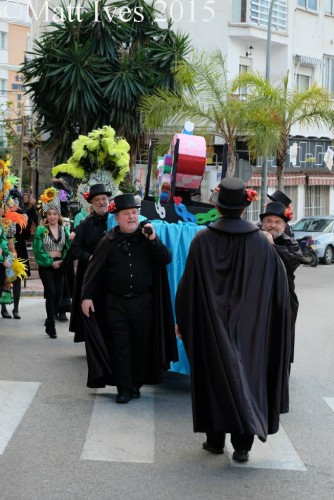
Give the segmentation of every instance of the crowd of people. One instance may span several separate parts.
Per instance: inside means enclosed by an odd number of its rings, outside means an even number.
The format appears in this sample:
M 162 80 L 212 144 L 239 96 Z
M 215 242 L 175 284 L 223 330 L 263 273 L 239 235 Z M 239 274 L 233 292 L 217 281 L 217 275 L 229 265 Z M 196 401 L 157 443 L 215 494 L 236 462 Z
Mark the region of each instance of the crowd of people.
M 27 221 L 24 230 L 19 224 L 6 230 L 1 224 L 0 243 L 0 285 L 4 285 L 6 270 L 10 265 L 8 257 L 12 240 L 12 251 L 27 261 L 26 242 L 33 234 L 33 249 L 44 291 L 46 316 L 45 332 L 52 339 L 57 338 L 55 319 L 60 314 L 62 304 L 68 299 L 71 306 L 69 330 L 74 333 L 74 341 L 85 343 L 88 369 L 87 385 L 94 388 L 112 385 L 117 387 L 116 403 L 125 404 L 140 397 L 142 385 L 161 382 L 163 374 L 178 357 L 177 336 L 183 341 L 190 364 L 194 432 L 206 433 L 205 450 L 215 454 L 223 454 L 226 433 L 230 433 L 234 450 L 233 459 L 242 462 L 247 461 L 255 436 L 265 442 L 268 435 L 278 432 L 280 414 L 289 411 L 289 376 L 294 356 L 294 335 L 298 304 L 294 283 L 295 271 L 303 259 L 298 244 L 289 233 L 287 222 L 291 219 L 290 199 L 277 190 L 266 205 L 257 225 L 246 220 L 242 214 L 257 195 L 239 178 L 225 178 L 210 197 L 220 217 L 193 237 L 183 274 L 176 293 L 174 317 L 166 267 L 173 264 L 171 251 L 158 236 L 153 223 L 139 218 L 139 205 L 133 194 L 121 194 L 110 200 L 112 193 L 102 184 L 92 185 L 86 199 L 91 205 L 90 213 L 81 211 L 72 232 L 63 220 L 58 189 L 54 187 L 46 189 L 39 199 L 40 219 L 38 224 L 35 204 L 29 192 L 11 194 Z M 13 283 L 13 317 L 20 320 L 19 307 L 21 281 L 18 277 Z M 73 269 L 74 260 L 77 264 L 72 287 L 68 284 L 69 269 Z M 3 318 L 12 318 L 5 303 L 1 310 Z M 108 231 L 108 216 L 114 215 L 114 226 Z

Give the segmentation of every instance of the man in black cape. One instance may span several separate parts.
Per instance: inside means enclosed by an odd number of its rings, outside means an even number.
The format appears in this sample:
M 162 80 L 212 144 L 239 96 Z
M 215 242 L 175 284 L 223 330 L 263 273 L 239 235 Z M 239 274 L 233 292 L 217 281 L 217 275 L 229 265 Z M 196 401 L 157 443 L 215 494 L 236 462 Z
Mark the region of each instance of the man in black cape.
M 286 209 L 285 205 L 279 202 L 271 202 L 266 205 L 264 213 L 260 214 L 261 223 L 261 227 L 271 244 L 282 260 L 286 269 L 290 294 L 291 318 L 291 352 L 290 363 L 294 362 L 295 327 L 299 306 L 299 302 L 295 290 L 295 272 L 303 260 L 303 256 L 301 250 L 297 241 L 286 233 L 287 222 L 292 219 L 292 211 Z
M 155 233 L 153 225 L 147 222 L 139 224 L 138 217 L 138 209 L 133 194 L 125 194 L 114 197 L 114 212 L 119 225 L 112 229 L 102 240 L 96 250 L 85 275 L 82 293 L 82 309 L 85 320 L 85 339 L 88 367 L 88 387 L 103 387 L 107 385 L 116 385 L 118 390 L 117 403 L 127 403 L 132 399 L 140 398 L 140 387 L 146 383 L 152 384 L 162 381 L 162 372 L 170 367 L 170 361 L 178 361 L 176 340 L 166 266 L 171 260 L 171 253 Z M 104 312 L 103 319 L 95 317 L 96 290 L 104 291 L 100 306 Z
M 109 201 L 111 194 L 104 184 L 91 185 L 87 200 L 91 205 L 92 210 L 85 220 L 80 223 L 77 229 L 76 234 L 71 246 L 70 252 L 72 260 L 78 260 L 72 299 L 72 308 L 69 329 L 69 331 L 74 332 L 74 342 L 84 342 L 83 319 L 81 309 L 81 298 L 83 278 L 88 265 L 97 246 L 107 231 L 107 225 Z M 97 299 L 97 315 L 99 315 L 99 305 L 101 301 Z
M 190 361 L 194 432 L 206 432 L 207 440 L 203 445 L 204 450 L 214 453 L 223 453 L 226 433 L 231 433 L 231 441 L 234 448 L 233 460 L 247 461 L 255 435 L 265 442 L 267 435 L 278 432 L 280 413 L 288 412 L 289 402 L 288 387 L 290 348 L 290 309 L 288 284 L 284 265 L 259 227 L 241 218 L 242 212 L 256 194 L 253 190 L 245 190 L 244 181 L 236 178 L 226 178 L 221 183 L 219 191 L 212 194 L 212 199 L 221 217 L 206 229 L 198 233 L 192 242 L 185 269 L 177 290 L 176 306 L 177 329 L 183 340 Z

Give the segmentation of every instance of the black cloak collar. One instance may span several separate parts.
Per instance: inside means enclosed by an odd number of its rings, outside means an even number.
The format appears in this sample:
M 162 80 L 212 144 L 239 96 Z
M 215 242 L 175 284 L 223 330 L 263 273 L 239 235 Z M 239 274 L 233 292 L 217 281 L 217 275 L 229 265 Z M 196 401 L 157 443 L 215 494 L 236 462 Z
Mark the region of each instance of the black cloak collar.
M 259 230 L 260 228 L 251 222 L 243 219 L 239 217 L 235 218 L 227 216 L 223 216 L 208 226 L 208 229 L 212 229 L 226 233 L 235 234 L 245 234 L 254 232 Z

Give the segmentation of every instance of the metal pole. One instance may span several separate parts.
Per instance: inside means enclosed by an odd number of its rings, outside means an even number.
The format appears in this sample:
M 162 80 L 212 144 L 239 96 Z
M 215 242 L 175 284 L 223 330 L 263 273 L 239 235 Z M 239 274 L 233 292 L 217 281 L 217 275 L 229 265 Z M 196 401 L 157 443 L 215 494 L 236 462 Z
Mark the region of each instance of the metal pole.
M 267 80 L 270 81 L 270 66 L 271 44 L 272 18 L 272 17 L 275 0 L 271 0 L 268 16 L 267 38 L 266 57 L 266 71 L 265 75 Z M 261 198 L 261 202 L 263 209 L 265 204 L 267 196 L 268 181 L 267 178 L 267 156 L 262 165 L 262 175 Z

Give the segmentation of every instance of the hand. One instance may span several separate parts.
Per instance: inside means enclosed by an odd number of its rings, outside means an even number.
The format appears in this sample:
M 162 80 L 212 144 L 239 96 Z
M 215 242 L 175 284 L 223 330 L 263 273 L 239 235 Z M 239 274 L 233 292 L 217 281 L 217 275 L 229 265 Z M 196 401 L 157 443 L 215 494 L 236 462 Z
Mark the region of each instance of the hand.
M 72 241 L 73 240 L 76 234 L 73 230 L 71 233 L 70 231 L 69 240 Z
M 270 243 L 273 244 L 274 244 L 274 241 L 272 236 L 269 232 L 265 231 L 263 231 L 263 232 L 267 238 Z
M 154 226 L 150 223 L 146 223 L 142 228 L 142 232 L 146 238 L 147 238 L 152 241 L 153 240 L 154 240 L 156 236 Z M 149 228 L 152 232 L 153 233 L 149 234 L 144 230 Z
M 175 332 L 176 336 L 180 339 L 182 339 L 182 338 L 178 325 L 179 324 L 175 324 Z
M 93 302 L 91 299 L 84 299 L 81 304 L 81 308 L 84 315 L 89 318 L 90 314 L 90 311 L 95 312 L 95 310 Z
M 58 261 L 54 261 L 52 264 L 52 267 L 55 269 L 59 269 L 62 263 L 62 260 L 56 260 Z
M 10 268 L 11 266 L 10 260 L 9 262 L 7 259 L 3 262 L 3 266 L 6 268 Z

